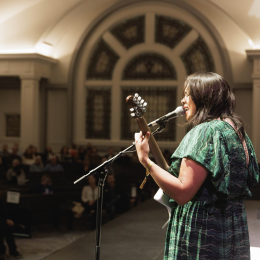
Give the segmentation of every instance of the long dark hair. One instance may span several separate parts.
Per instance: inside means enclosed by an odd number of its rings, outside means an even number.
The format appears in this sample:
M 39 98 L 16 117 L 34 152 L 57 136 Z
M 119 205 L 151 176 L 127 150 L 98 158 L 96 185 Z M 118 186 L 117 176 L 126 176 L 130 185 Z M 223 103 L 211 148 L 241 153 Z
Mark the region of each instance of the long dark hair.
M 230 118 L 236 126 L 238 131 L 240 131 L 244 138 L 245 136 L 244 124 L 240 116 L 236 115 L 234 111 L 236 103 L 235 97 L 229 85 L 225 79 L 219 75 L 215 73 L 211 72 L 201 72 L 197 72 L 187 77 L 186 82 L 185 80 L 183 91 L 183 95 L 186 88 L 188 92 L 196 106 L 196 112 L 187 124 L 189 127 L 193 127 L 205 122 L 209 122 L 218 118 L 222 119 L 226 118 Z

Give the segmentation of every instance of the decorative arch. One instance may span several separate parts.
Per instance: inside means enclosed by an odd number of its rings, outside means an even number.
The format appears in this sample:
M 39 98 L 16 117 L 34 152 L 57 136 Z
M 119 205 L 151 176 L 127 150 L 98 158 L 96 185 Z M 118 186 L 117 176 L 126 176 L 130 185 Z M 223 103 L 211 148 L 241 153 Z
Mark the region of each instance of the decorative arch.
M 181 97 L 182 85 L 187 75 L 201 68 L 222 74 L 224 63 L 221 59 L 223 54 L 219 53 L 218 46 L 211 32 L 194 13 L 166 1 L 156 1 L 155 5 L 146 5 L 146 1 L 139 2 L 117 10 L 98 24 L 95 29 L 87 36 L 83 42 L 78 60 L 79 73 L 77 75 L 75 97 L 81 99 L 75 112 L 75 117 L 84 119 L 83 115 L 78 117 L 77 111 L 93 111 L 94 108 L 84 108 L 89 105 L 83 100 L 82 93 L 88 94 L 88 90 L 97 88 L 101 91 L 108 90 L 111 96 L 111 113 L 106 115 L 110 120 L 110 137 L 101 143 L 109 145 L 113 143 L 121 147 L 124 143 L 121 132 L 123 103 L 121 94 L 128 88 L 138 88 L 144 90 L 147 86 L 154 90 L 158 88 L 168 88 L 175 92 L 175 101 L 171 103 L 177 105 Z M 112 66 L 106 65 L 110 68 L 109 78 L 101 77 L 91 77 L 89 71 L 98 66 L 93 53 L 101 38 L 118 57 Z M 81 131 L 78 120 L 74 141 L 78 143 L 90 141 L 97 145 L 101 144 L 100 138 L 95 141 L 86 138 L 84 128 L 81 123 Z M 172 147 L 173 143 L 177 145 L 185 133 L 184 129 L 177 128 L 174 140 L 163 145 Z M 100 49 L 95 53 L 101 56 L 102 50 Z M 184 121 L 178 118 L 175 123 Z M 166 113 L 171 111 L 168 105 Z M 193 55 L 191 59 L 189 52 Z

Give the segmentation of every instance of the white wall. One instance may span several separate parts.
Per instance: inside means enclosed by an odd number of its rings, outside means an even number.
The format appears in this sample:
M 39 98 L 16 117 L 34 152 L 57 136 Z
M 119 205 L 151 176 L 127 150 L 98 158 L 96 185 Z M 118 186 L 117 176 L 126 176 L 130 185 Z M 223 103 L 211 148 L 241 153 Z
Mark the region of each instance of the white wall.
M 6 143 L 9 145 L 9 149 L 10 149 L 13 143 L 19 143 L 19 138 L 10 137 L 6 137 L 6 132 L 5 134 L 6 128 L 5 115 L 8 114 L 20 114 L 20 90 L 18 89 L 0 89 L 0 143 L 2 148 L 2 144 Z
M 47 93 L 47 133 L 46 137 L 47 145 L 51 146 L 54 152 L 59 152 L 61 147 L 67 143 L 67 111 L 68 113 L 67 104 L 67 94 L 66 90 L 49 90 Z
M 252 140 L 252 100 L 252 93 L 253 95 L 252 89 L 233 89 L 233 91 L 236 97 L 236 108 L 235 112 L 242 117 L 243 120 L 245 124 L 245 129 L 247 133 L 251 140 Z

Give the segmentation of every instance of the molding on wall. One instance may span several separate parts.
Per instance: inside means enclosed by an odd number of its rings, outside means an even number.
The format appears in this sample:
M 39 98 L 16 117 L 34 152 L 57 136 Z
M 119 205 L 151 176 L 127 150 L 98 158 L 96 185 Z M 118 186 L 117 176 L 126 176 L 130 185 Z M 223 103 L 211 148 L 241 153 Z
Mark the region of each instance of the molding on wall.
M 254 49 L 252 50 L 246 50 L 247 56 L 250 60 L 259 59 L 260 59 L 260 49 Z
M 67 91 L 68 89 L 68 84 L 52 84 L 50 82 L 46 88 L 48 91 L 52 90 L 56 90 Z
M 75 83 L 76 72 L 78 68 L 78 63 L 83 50 L 93 33 L 104 20 L 110 16 L 123 9 L 127 7 L 144 4 L 157 4 L 164 5 L 164 4 L 173 6 L 178 7 L 188 12 L 192 15 L 202 24 L 214 41 L 218 50 L 220 54 L 221 65 L 223 69 L 224 78 L 229 82 L 231 86 L 234 84 L 231 63 L 226 46 L 221 36 L 213 24 L 197 10 L 186 2 L 182 1 L 174 0 L 127 0 L 115 4 L 104 12 L 96 19 L 90 24 L 83 34 L 76 47 L 74 51 L 70 65 L 68 79 L 69 84 L 68 89 L 68 106 L 72 108 L 74 104 L 74 96 L 73 87 Z M 68 123 L 68 144 L 70 145 L 73 141 L 73 130 L 72 128 L 74 119 L 73 116 L 73 110 L 69 108 Z
M 39 54 L 32 53 L 30 54 L 0 54 L 0 76 L 18 76 L 23 79 L 50 78 L 52 71 L 52 66 L 58 62 L 58 60 Z
M 232 86 L 231 86 L 233 90 L 248 90 L 252 91 L 253 87 L 253 86 L 252 82 L 248 83 L 236 83 Z
M 246 50 L 247 55 L 248 59 L 253 61 L 253 68 L 252 79 L 255 80 L 259 80 L 260 78 L 260 49 L 256 49 L 254 50 Z
M 39 60 L 49 62 L 54 64 L 58 62 L 58 60 L 47 56 L 36 53 L 26 53 L 22 54 L 0 54 L 0 63 L 2 59 L 3 60 Z

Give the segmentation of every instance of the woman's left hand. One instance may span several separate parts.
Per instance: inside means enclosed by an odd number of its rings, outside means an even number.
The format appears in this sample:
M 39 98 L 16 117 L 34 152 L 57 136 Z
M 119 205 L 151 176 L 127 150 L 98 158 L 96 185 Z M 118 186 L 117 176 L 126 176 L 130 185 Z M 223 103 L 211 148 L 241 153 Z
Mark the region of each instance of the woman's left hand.
M 135 144 L 138 157 L 141 164 L 145 167 L 147 166 L 147 160 L 150 158 L 148 157 L 149 151 L 149 145 L 148 143 L 150 135 L 150 131 L 149 133 L 148 131 L 144 137 L 141 131 L 140 133 L 135 133 Z

